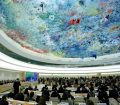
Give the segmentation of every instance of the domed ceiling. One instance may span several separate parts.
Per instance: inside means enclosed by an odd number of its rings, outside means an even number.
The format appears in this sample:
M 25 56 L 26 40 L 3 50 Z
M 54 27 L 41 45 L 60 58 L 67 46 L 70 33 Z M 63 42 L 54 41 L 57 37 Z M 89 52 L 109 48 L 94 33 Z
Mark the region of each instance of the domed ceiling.
M 62 59 L 66 58 L 72 58 L 72 60 L 79 58 L 84 59 L 82 58 L 87 58 L 91 57 L 96 58 L 102 56 L 113 54 L 120 53 L 120 4 L 119 0 L 0 0 L 0 29 L 9 37 L 19 44 L 23 48 L 34 52 L 40 55 L 44 55 L 47 57 L 55 58 L 57 57 Z

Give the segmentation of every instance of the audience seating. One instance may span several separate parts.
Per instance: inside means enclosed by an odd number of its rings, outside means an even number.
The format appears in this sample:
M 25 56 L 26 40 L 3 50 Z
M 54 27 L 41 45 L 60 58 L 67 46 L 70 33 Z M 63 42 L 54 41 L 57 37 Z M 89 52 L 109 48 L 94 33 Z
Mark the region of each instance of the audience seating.
M 74 103 L 75 105 L 79 105 L 79 103 L 84 103 L 85 101 L 83 97 L 77 97 L 76 99 L 75 97 Z
M 50 102 L 51 100 L 53 104 L 51 105 L 56 105 L 61 101 L 56 97 L 50 97 Z
M 62 102 L 58 104 L 56 105 L 68 105 L 70 104 L 66 102 Z
M 86 105 L 86 103 L 79 103 L 79 105 Z
M 120 102 L 120 98 L 118 98 L 119 104 Z
M 94 105 L 98 105 L 96 104 L 99 103 L 99 101 L 97 97 L 90 97 L 90 100 L 93 101 Z
M 97 103 L 97 105 L 108 105 L 105 103 Z
M 46 105 L 53 105 L 53 102 L 51 101 L 46 101 Z M 56 105 L 57 105 L 57 104 L 56 103 Z
M 119 103 L 113 98 L 109 98 L 109 101 L 110 105 L 119 105 Z
M 62 84 L 62 89 L 63 87 L 64 91 L 58 91 L 63 93 L 59 93 L 61 97 L 61 99 L 57 99 L 59 98 L 57 97 L 48 97 L 49 101 L 46 101 L 46 104 L 49 105 L 86 105 L 87 102 L 91 101 L 95 104 L 93 105 L 107 105 L 109 94 L 107 95 L 105 94 L 106 97 L 104 97 L 102 98 L 104 99 L 106 98 L 106 100 L 103 100 L 99 97 L 99 99 L 96 97 L 99 95 L 100 95 L 101 90 L 103 90 L 107 91 L 108 94 L 110 89 L 117 93 L 112 86 L 116 84 L 114 83 L 119 83 L 120 78 L 118 77 L 111 77 L 107 78 L 107 76 L 104 80 L 104 78 L 96 78 L 98 77 L 90 79 L 82 78 L 78 78 L 78 80 L 82 80 L 82 85 L 80 81 L 79 81 L 78 85 L 75 85 L 80 87 L 73 87 L 76 79 L 69 79 L 63 78 L 63 83 L 59 83 L 57 78 L 57 82 L 56 79 L 47 79 L 47 82 L 49 82 L 53 81 L 56 87 L 55 86 L 56 91 Z M 46 96 L 47 93 L 50 95 L 54 89 L 54 87 L 50 86 L 44 86 L 47 84 L 39 84 L 37 88 L 39 88 L 34 90 L 40 90 L 38 91 L 34 91 L 33 85 L 36 85 L 37 83 L 38 82 L 33 83 L 29 82 L 21 82 L 21 86 L 24 86 L 22 94 L 25 95 L 27 94 L 24 94 L 24 88 L 28 87 L 31 90 L 28 91 L 28 95 L 29 94 L 32 92 L 34 92 L 34 95 L 33 100 L 37 100 L 35 99 L 38 98 L 38 101 L 36 102 L 39 102 L 39 97 L 37 97 L 35 96 L 39 96 L 43 95 Z M 17 104 L 28 105 L 36 105 L 37 103 L 35 102 L 30 102 L 20 101 L 12 99 L 8 99 L 8 103 L 9 102 L 13 105 L 19 105 Z M 13 84 L 11 83 L 8 84 L 0 85 L 0 92 L 3 91 L 5 91 L 9 89 L 12 89 Z M 110 105 L 119 105 L 120 99 L 119 97 L 118 100 L 113 99 L 115 98 L 109 98 L 109 101 Z M 64 100 L 64 97 L 62 100 L 62 94 L 66 92 L 67 100 Z M 100 79 L 101 80 L 103 80 L 107 83 L 103 83 L 99 84 Z M 116 91 L 120 92 L 120 89 L 118 84 L 117 86 L 118 90 Z M 28 101 L 32 100 L 31 97 L 28 96 Z M 29 84 L 32 84 L 32 89 L 27 86 L 31 85 Z M 116 81 L 117 78 L 117 82 L 113 82 L 111 81 Z M 89 91 L 85 91 L 86 88 Z M 101 97 L 104 96 L 104 94 L 102 94 Z M 93 89 L 93 92 L 90 90 Z M 45 91 L 46 89 L 47 91 L 46 93 Z M 102 103 L 98 103 L 100 102 L 104 102 Z M 108 89 L 105 88 L 108 87 Z M 80 91 L 78 90 L 79 88 L 80 90 Z M 70 93 L 70 94 L 67 93 L 71 92 Z M 105 101 L 107 103 L 104 103 Z M 66 91 L 69 90 L 71 91 Z M 94 96 L 95 93 L 95 98 Z M 47 83 L 49 84 L 51 83 Z M 67 84 L 68 82 L 68 86 Z M 41 90 L 42 88 L 42 92 Z M 77 89 L 77 93 L 76 91 Z M 89 99 L 88 97 L 89 95 Z M 100 99 L 101 99 L 100 101 L 99 100 Z M 89 81 L 91 82 L 88 82 Z M 120 98 L 120 95 L 119 96 Z M 60 101 L 61 100 L 61 103 Z

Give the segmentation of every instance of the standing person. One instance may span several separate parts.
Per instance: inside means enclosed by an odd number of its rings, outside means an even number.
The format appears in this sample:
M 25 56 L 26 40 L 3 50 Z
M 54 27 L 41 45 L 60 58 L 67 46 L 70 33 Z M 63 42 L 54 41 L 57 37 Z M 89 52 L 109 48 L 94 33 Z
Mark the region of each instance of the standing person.
M 4 95 L 0 101 L 0 105 L 9 105 L 7 101 L 7 97 Z
M 105 103 L 108 105 L 109 105 L 109 98 L 106 91 L 106 87 L 103 85 L 102 85 L 99 87 L 98 98 L 100 101 L 100 102 Z
M 37 84 L 34 89 L 34 91 L 38 91 Z
M 19 81 L 18 77 L 14 83 L 13 82 L 14 94 L 18 94 L 19 92 L 19 87 L 21 86 L 20 79 Z

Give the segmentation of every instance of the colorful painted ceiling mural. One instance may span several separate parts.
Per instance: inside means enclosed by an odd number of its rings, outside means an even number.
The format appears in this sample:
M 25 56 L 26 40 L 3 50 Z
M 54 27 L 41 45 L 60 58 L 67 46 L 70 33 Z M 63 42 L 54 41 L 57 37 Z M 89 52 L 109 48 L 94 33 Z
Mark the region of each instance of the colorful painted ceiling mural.
M 35 52 L 40 54 L 49 55 L 49 54 L 56 57 L 67 58 L 79 58 L 94 57 L 106 55 L 111 54 L 120 53 L 120 4 L 119 0 L 0 0 L 0 29 L 1 29 L 11 38 L 18 43 L 24 48 Z

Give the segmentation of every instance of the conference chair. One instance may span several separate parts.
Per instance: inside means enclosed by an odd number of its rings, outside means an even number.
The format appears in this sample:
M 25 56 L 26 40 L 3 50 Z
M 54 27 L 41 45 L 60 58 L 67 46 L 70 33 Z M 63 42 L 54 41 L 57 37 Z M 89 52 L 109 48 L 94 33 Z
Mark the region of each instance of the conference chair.
M 98 102 L 99 104 L 99 101 L 97 97 L 90 97 L 89 99 L 95 104 L 93 105 L 97 105 Z
M 53 105 L 56 105 L 61 101 L 57 98 L 59 97 L 50 97 L 50 100 L 48 101 L 52 101 Z
M 79 105 L 79 103 L 85 103 L 85 101 L 83 97 L 76 97 L 74 101 L 74 105 Z

